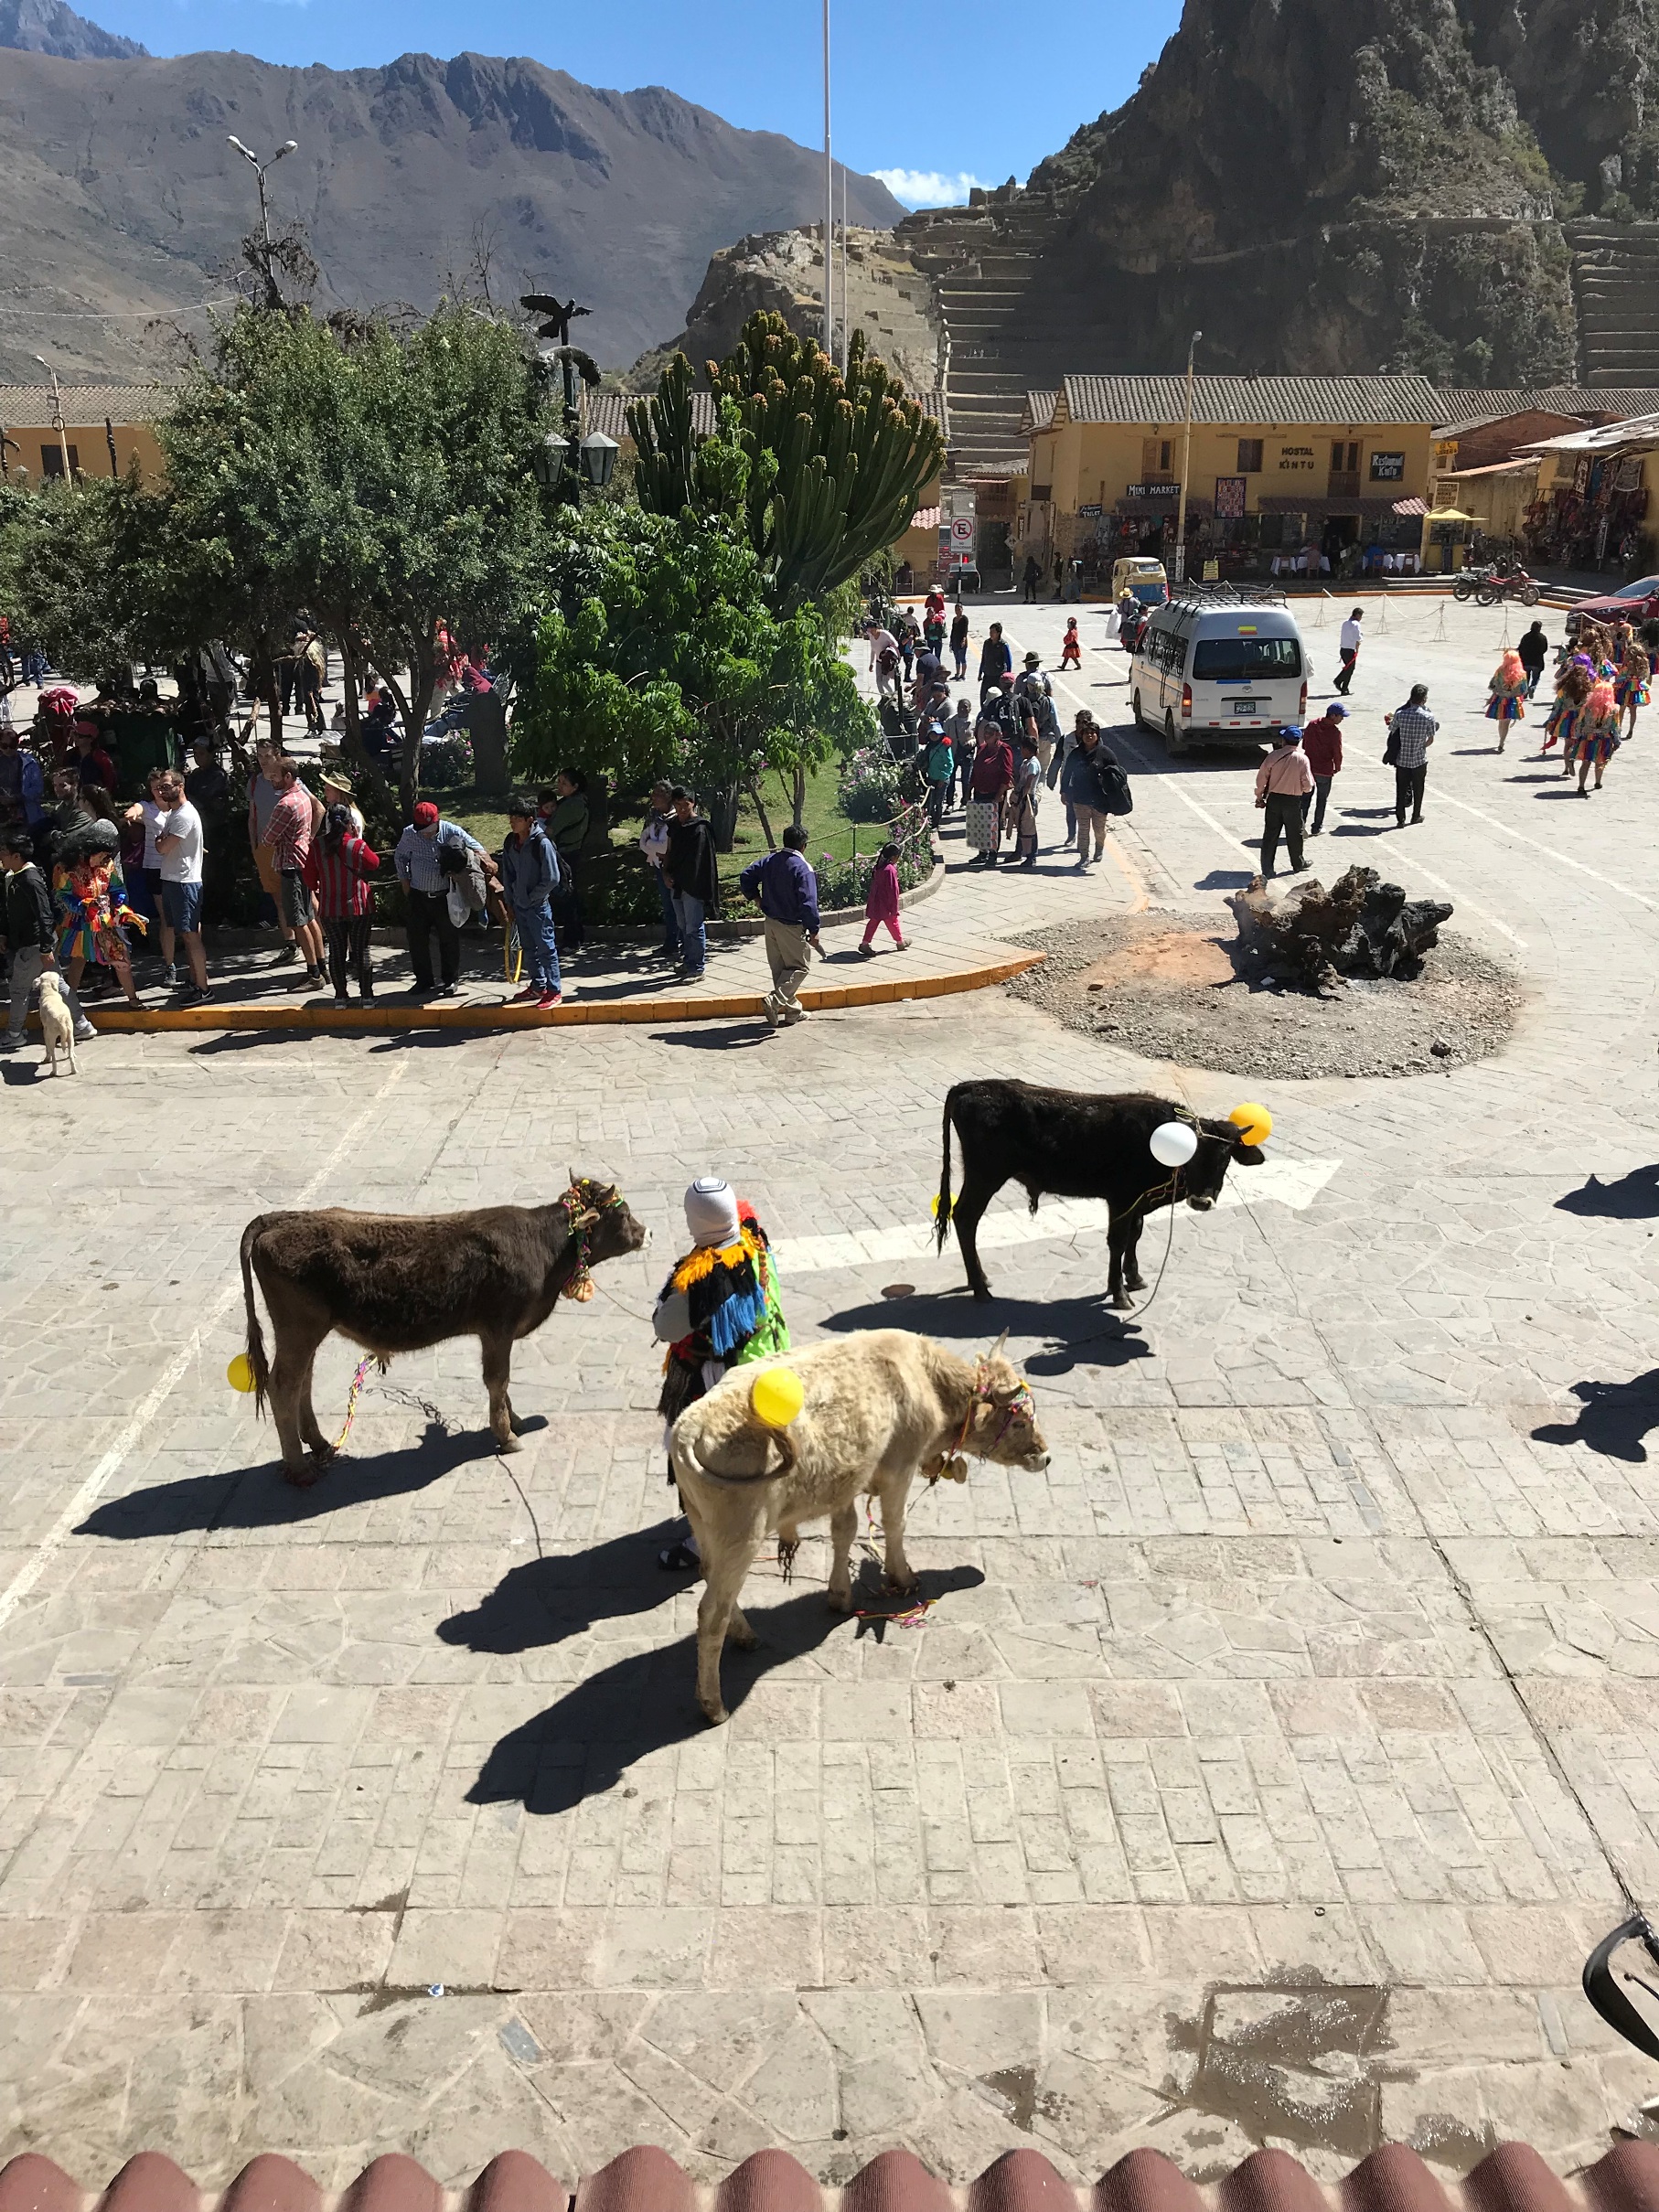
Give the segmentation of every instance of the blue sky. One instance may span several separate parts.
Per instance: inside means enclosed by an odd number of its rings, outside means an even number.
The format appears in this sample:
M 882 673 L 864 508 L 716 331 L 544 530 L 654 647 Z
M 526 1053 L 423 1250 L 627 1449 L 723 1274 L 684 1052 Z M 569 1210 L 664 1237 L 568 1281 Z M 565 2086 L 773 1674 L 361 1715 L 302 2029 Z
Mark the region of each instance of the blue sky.
M 528 55 L 596 85 L 623 89 L 659 82 L 744 127 L 776 129 L 809 144 L 822 144 L 819 0 L 630 0 L 624 6 L 541 7 L 518 0 L 476 0 L 464 11 L 422 0 L 77 0 L 82 13 L 163 55 L 231 47 L 276 62 L 350 68 L 383 62 L 408 49 Z M 1076 127 L 1125 98 L 1178 23 L 1181 0 L 1094 0 L 1082 10 L 1034 10 L 1019 0 L 962 0 L 903 10 L 873 0 L 831 0 L 836 153 L 856 169 L 905 172 L 917 180 L 900 198 L 930 199 L 925 180 L 1001 182 L 1058 148 Z

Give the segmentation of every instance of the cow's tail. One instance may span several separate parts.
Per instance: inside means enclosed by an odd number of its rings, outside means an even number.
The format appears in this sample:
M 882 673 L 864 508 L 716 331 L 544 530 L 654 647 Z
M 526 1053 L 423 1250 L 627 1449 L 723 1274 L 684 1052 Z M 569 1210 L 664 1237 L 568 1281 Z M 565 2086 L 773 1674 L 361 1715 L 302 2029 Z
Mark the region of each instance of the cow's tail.
M 942 1252 L 949 1230 L 952 1201 L 950 1186 L 953 1110 L 957 1091 L 954 1085 L 947 1095 L 943 1109 L 941 1180 L 935 1207 L 936 1250 Z
M 689 1430 L 682 1434 L 682 1423 L 677 1422 L 670 1432 L 669 1448 L 677 1480 L 688 1475 L 696 1480 L 721 1487 L 747 1488 L 759 1483 L 776 1481 L 793 1472 L 797 1461 L 797 1452 L 787 1428 L 766 1431 L 767 1445 L 776 1444 L 781 1460 L 776 1468 L 767 1467 L 755 1474 L 730 1475 L 710 1469 L 701 1459 Z
M 262 1215 L 250 1222 L 241 1236 L 240 1253 L 247 1320 L 246 1355 L 253 1380 L 256 1413 L 262 1416 L 270 1386 L 270 1370 L 255 1299 L 251 1264 L 252 1245 L 265 1227 L 270 1217 Z

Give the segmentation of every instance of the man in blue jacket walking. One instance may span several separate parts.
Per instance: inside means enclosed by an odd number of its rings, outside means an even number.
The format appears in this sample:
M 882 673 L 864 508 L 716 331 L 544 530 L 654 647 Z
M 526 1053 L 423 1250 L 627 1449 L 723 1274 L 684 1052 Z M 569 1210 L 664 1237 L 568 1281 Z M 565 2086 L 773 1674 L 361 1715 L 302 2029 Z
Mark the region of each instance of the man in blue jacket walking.
M 783 847 L 745 868 L 739 881 L 744 896 L 757 899 L 764 917 L 765 940 L 774 986 L 764 1003 L 768 1027 L 797 1024 L 807 1018 L 807 1010 L 799 1005 L 796 993 L 809 970 L 809 947 L 821 953 L 816 874 L 802 852 L 808 839 L 805 829 L 791 823 L 783 832 Z
M 500 857 L 502 887 L 517 928 L 528 978 L 526 987 L 509 1003 L 536 1005 L 544 1010 L 562 1004 L 562 979 L 551 902 L 561 879 L 561 865 L 535 804 L 524 796 L 514 796 L 508 806 L 509 832 Z

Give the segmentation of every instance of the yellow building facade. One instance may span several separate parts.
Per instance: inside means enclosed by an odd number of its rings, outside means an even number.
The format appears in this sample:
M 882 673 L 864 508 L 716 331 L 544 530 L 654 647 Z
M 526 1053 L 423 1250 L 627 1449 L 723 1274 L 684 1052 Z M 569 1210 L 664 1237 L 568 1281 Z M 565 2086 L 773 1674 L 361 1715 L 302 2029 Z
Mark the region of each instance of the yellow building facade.
M 166 386 L 59 385 L 56 397 L 50 385 L 0 385 L 0 454 L 7 478 L 35 483 L 69 473 L 83 476 L 125 476 L 134 462 L 143 479 L 153 483 L 164 474 L 165 463 L 154 424 L 165 414 L 172 395 Z
M 1415 377 L 1198 377 L 1193 379 L 1189 448 L 1186 379 L 1180 376 L 1068 377 L 1058 392 L 1032 394 L 1028 400 L 1029 495 L 1022 519 L 1022 542 L 1045 562 L 1079 558 L 1086 573 L 1106 572 L 1125 552 L 1173 553 L 1184 470 L 1190 573 L 1198 573 L 1199 553 L 1224 575 L 1307 553 L 1337 571 L 1369 550 L 1417 550 L 1432 473 L 1436 393 L 1427 379 Z

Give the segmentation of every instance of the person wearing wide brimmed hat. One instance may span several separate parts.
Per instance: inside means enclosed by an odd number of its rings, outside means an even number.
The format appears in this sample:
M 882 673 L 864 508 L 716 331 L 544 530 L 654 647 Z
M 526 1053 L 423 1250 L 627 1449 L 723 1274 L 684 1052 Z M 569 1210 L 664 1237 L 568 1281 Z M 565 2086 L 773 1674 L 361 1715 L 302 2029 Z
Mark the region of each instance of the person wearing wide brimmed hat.
M 343 804 L 351 815 L 354 832 L 360 839 L 365 833 L 365 818 L 354 800 L 352 781 L 348 775 L 337 765 L 322 770 L 320 781 L 325 809 L 336 804 Z

